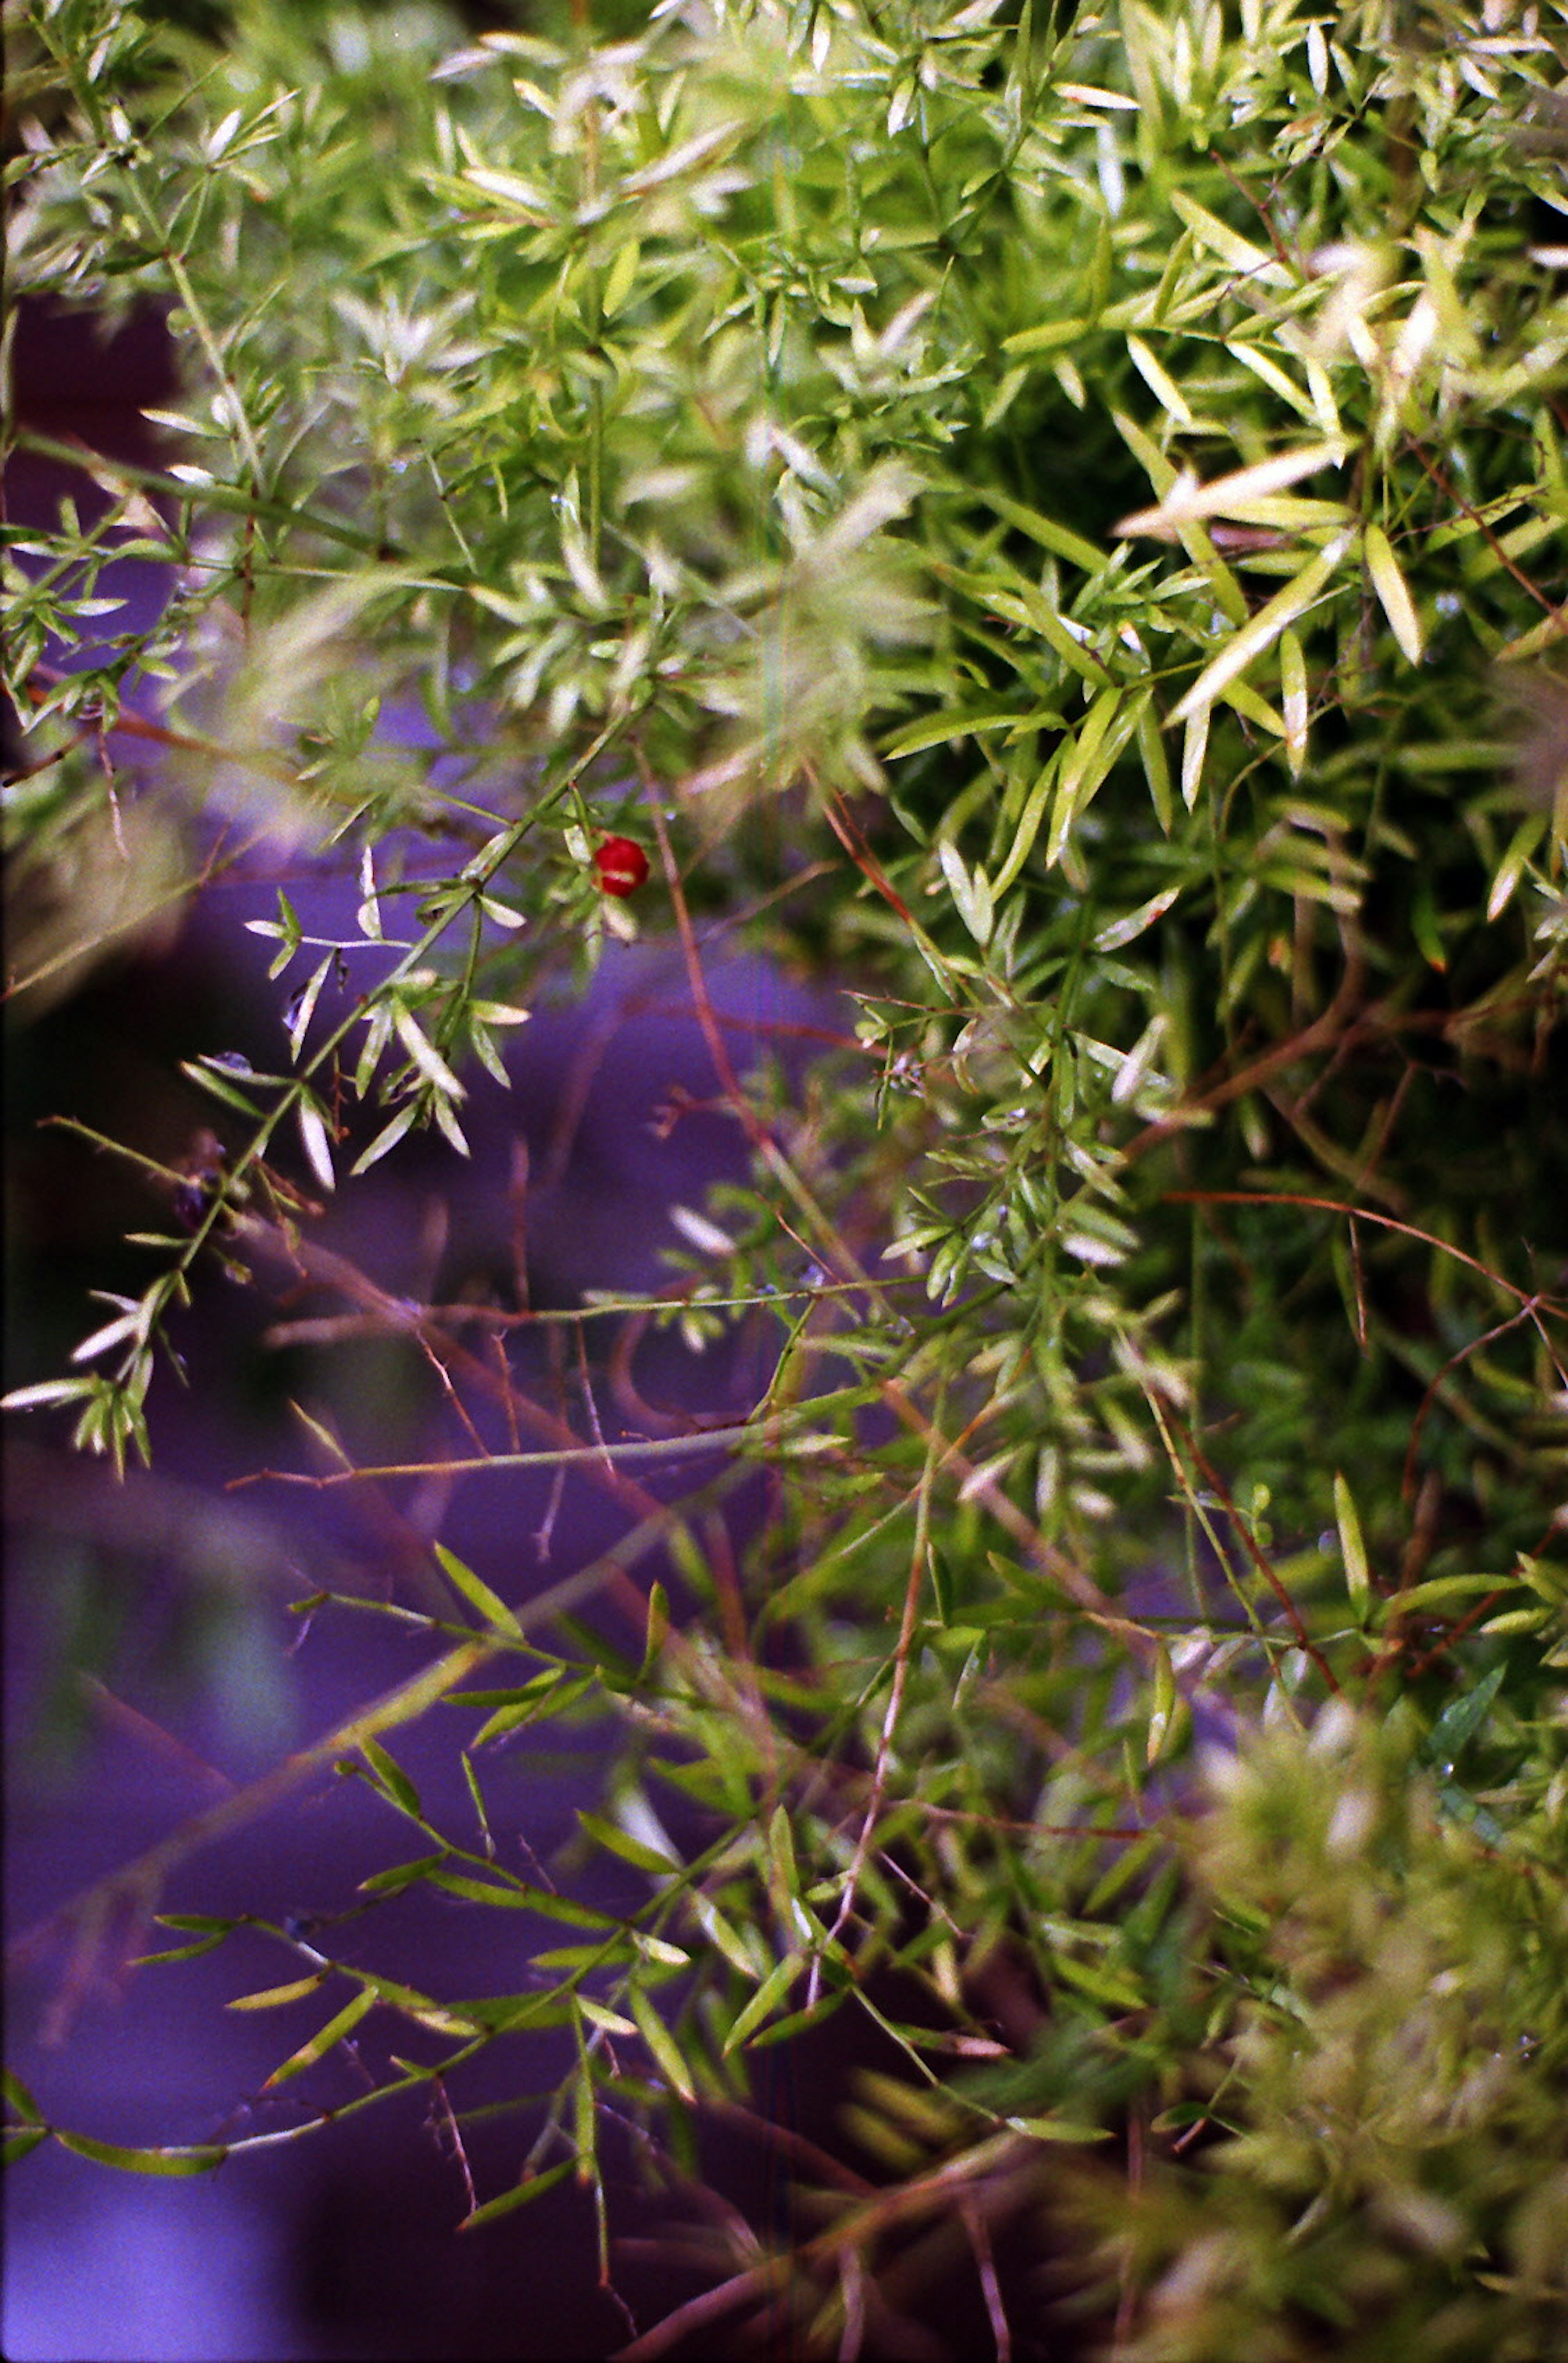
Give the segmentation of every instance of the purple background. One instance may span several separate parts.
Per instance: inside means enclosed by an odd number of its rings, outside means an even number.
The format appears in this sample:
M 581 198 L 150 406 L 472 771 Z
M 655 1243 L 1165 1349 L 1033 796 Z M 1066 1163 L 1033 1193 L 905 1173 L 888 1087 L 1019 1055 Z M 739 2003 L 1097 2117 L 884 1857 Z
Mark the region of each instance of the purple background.
M 429 1562 L 417 1483 L 321 1494 L 272 1484 L 228 1493 L 225 1481 L 261 1466 L 308 1466 L 284 1389 L 326 1403 L 365 1444 L 385 1431 L 412 1454 L 440 1425 L 423 1370 L 406 1348 L 269 1355 L 260 1340 L 276 1308 L 209 1268 L 176 1332 L 191 1384 L 154 1383 L 154 1468 L 126 1478 L 72 1459 L 55 1414 L 10 1422 L 8 1638 L 8 1915 L 13 1946 L 74 1893 L 422 1663 L 429 1642 L 370 1615 L 321 1614 L 302 1641 L 285 1604 L 318 1585 L 406 1587 Z M 464 2188 L 416 2097 L 184 2182 L 123 2176 L 45 2145 L 7 2178 L 4 2350 L 14 2360 L 601 2355 L 625 2341 L 626 2320 L 597 2289 L 590 2203 L 569 2185 L 485 2232 L 454 2239 Z M 583 1007 L 541 1015 L 512 1039 L 513 1093 L 473 1078 L 468 1166 L 439 1141 L 414 1141 L 339 1197 L 320 1234 L 389 1289 L 426 1291 L 432 1202 L 449 1208 L 438 1294 L 486 1290 L 507 1266 L 506 1174 L 517 1131 L 542 1173 L 563 1095 L 592 1071 L 565 1170 L 528 1207 L 534 1303 L 571 1304 L 584 1287 L 639 1289 L 667 1277 L 668 1205 L 746 1166 L 737 1125 L 722 1112 L 689 1113 L 663 1140 L 650 1127 L 674 1087 L 707 1101 L 717 1090 L 673 941 L 611 949 Z M 229 1048 L 276 1067 L 281 1032 L 265 944 L 242 923 L 272 913 L 279 865 L 260 860 L 189 906 L 172 941 L 117 953 L 45 1015 L 13 1012 L 7 1120 L 11 1170 L 9 1385 L 53 1375 L 95 1315 L 86 1287 L 138 1287 L 150 1267 L 119 1234 L 164 1225 L 168 1212 L 135 1176 L 37 1119 L 62 1107 L 165 1159 L 211 1112 L 177 1077 L 179 1058 Z M 91 1985 L 50 2042 L 71 1953 L 57 1931 L 14 1956 L 8 2058 L 61 2124 L 126 2142 L 200 2141 L 288 2124 L 359 2089 L 340 2054 L 267 2100 L 262 2080 L 327 2015 L 323 2000 L 236 2016 L 228 1998 L 302 1974 L 306 1964 L 257 1934 L 196 1960 Z M 173 1872 L 162 1909 L 323 1915 L 346 1911 L 364 1873 L 425 1847 L 361 1782 L 326 1779 Z M 136 407 L 172 398 L 157 323 L 131 327 L 105 353 L 85 322 L 28 318 L 17 372 L 24 416 L 119 456 L 152 456 Z M 543 1570 L 532 1548 L 547 1485 L 502 1476 L 459 1482 L 436 1530 L 508 1598 L 562 1577 L 625 1528 L 625 1513 L 573 1475 Z M 422 1891 L 325 1932 L 322 1942 L 450 1996 L 513 1985 L 517 1930 Z M 604 1759 L 596 1734 L 547 1730 L 483 1764 L 502 1858 L 523 1869 L 522 1846 L 548 1864 L 597 1792 Z M 741 1336 L 699 1359 L 651 1337 L 636 1366 L 650 1398 L 734 1414 L 765 1384 L 767 1337 Z M 737 1067 L 776 1024 L 848 1031 L 843 1002 L 719 954 L 707 972 L 717 1007 L 763 1030 L 730 1035 Z M 447 1710 L 390 1741 L 442 1827 L 470 1828 Z M 465 2094 L 540 2088 L 568 2064 L 564 2037 L 487 2054 Z M 332 870 L 294 864 L 283 874 L 308 931 L 348 926 L 357 891 Z M 700 2285 L 655 2255 L 617 2273 L 643 2325 Z M 528 2141 L 519 2119 L 474 2136 L 470 2151 L 482 2199 L 506 2186 Z M 49 516 L 71 472 L 21 460 L 7 488 L 13 519 Z M 626 2149 L 608 2144 L 617 2233 L 658 2234 Z M 155 569 L 128 561 L 104 580 L 145 620 L 163 593 Z M 364 2052 L 415 2049 L 406 2025 L 371 2017 Z M 606 1903 L 641 1900 L 636 1873 L 595 1876 Z M 770 2072 L 815 2080 L 830 2115 L 839 2077 L 806 2065 Z M 721 2171 L 740 2190 L 756 2162 L 720 2144 Z M 602 1378 L 596 1392 L 607 1434 L 620 1426 Z M 761 1507 L 756 1487 L 734 1500 L 733 1523 Z

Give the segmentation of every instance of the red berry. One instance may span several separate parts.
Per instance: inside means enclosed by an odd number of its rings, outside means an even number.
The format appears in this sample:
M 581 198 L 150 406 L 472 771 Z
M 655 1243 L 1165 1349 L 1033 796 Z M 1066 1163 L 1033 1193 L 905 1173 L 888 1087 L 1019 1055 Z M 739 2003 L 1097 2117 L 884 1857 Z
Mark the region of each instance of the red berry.
M 644 849 L 632 839 L 612 835 L 595 850 L 593 858 L 599 885 L 604 893 L 617 898 L 624 898 L 635 893 L 644 882 L 649 873 L 649 860 Z

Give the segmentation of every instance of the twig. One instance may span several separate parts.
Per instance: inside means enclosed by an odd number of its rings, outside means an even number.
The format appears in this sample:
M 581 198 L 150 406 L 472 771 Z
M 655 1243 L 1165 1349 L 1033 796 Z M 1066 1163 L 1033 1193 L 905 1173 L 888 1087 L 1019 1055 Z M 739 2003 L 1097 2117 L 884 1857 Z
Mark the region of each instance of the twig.
M 1537 1294 L 1526 1300 L 1513 1315 L 1458 1349 L 1438 1371 L 1429 1384 L 1412 1425 L 1402 1474 L 1401 1500 L 1408 1505 L 1415 1494 L 1415 1462 L 1419 1436 L 1428 1414 L 1446 1378 L 1473 1354 L 1528 1320 L 1536 1319 L 1542 1299 Z
M 966 2197 L 960 2213 L 972 2249 L 992 2332 L 997 2363 L 1012 2363 L 1012 2339 L 995 2269 L 988 2225 L 984 2215 L 972 2198 Z
M 1344 1201 L 1297 1193 L 1255 1191 L 1172 1190 L 1162 1193 L 1165 1203 L 1210 1204 L 1239 1204 L 1290 1205 L 1339 1214 L 1407 1236 L 1440 1251 L 1470 1268 L 1529 1309 L 1540 1308 L 1557 1317 L 1568 1317 L 1568 1305 L 1548 1295 L 1518 1288 L 1473 1257 L 1439 1237 L 1408 1223 Z
M 1217 1110 L 1255 1089 L 1276 1073 L 1337 1038 L 1360 994 L 1364 976 L 1364 960 L 1353 948 L 1348 954 L 1343 977 L 1330 1003 L 1315 1021 L 1285 1042 L 1275 1047 L 1217 1085 L 1184 1102 L 1179 1112 L 1149 1124 L 1126 1145 L 1121 1154 L 1129 1163 L 1176 1134 L 1189 1128 L 1194 1115 Z
M 459 2166 L 467 2201 L 467 2213 L 472 2216 L 478 2204 L 475 2188 L 458 2120 L 452 2108 L 442 2074 L 432 2070 L 431 2080 L 436 2108 L 439 2113 L 434 2118 L 438 2132 L 444 2126 L 450 2147 L 450 2153 Z
M 1258 1543 L 1222 1480 L 1203 1453 L 1192 1433 L 1172 1415 L 1172 1423 L 1203 1477 L 1220 1502 L 1251 1561 L 1279 1600 L 1298 1646 L 1317 1667 L 1333 1696 L 1343 1697 L 1342 1690 L 1325 1657 L 1312 1641 L 1295 1602 Z
M 117 1697 L 99 1677 L 82 1670 L 76 1677 L 79 1689 L 101 1719 L 140 1746 L 145 1747 L 181 1771 L 224 1796 L 233 1794 L 235 1782 L 150 1716 Z
M 882 1811 L 892 1749 L 901 1709 L 917 1622 L 919 1594 L 929 1569 L 930 1491 L 936 1466 L 934 1441 L 938 1432 L 933 1426 L 917 1500 L 916 1534 L 905 1593 L 900 1628 L 895 1647 L 893 1681 L 879 1742 L 871 1791 L 837 1914 L 828 1935 L 828 1945 L 836 1944 L 854 1910 L 859 1882 Z M 814 1956 L 808 1980 L 806 2008 L 814 2007 L 820 1991 L 823 1950 Z
M 72 1974 L 77 1994 L 87 1988 L 90 1963 L 101 1957 L 104 1939 L 117 1914 L 139 1925 L 154 1910 L 166 1878 L 177 1866 L 258 1819 L 368 1739 L 415 1720 L 447 1696 L 464 1678 L 516 1643 L 499 1635 L 476 1636 L 452 1648 L 253 1781 L 184 1824 L 118 1869 L 90 1884 L 10 1941 L 6 1958 L 17 1965 L 34 1957 L 56 1936 L 75 1931 Z M 521 1636 L 539 1630 L 606 1589 L 628 1582 L 627 1570 L 664 1541 L 671 1528 L 690 1514 L 688 1503 L 653 1506 L 652 1514 L 584 1567 L 513 1611 Z

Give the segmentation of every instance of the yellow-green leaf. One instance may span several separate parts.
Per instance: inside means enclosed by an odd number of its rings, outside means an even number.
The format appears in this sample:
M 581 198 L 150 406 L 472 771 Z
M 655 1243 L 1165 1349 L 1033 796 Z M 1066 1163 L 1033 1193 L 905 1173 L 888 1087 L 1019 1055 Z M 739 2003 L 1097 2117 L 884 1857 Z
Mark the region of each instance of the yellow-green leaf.
M 803 1958 L 797 1955 L 790 1955 L 775 1964 L 738 2016 L 725 2039 L 723 2049 L 726 2057 L 740 2046 L 785 1995 L 805 1967 Z
M 1063 750 L 1060 743 L 1042 769 L 1027 799 L 1009 850 L 992 884 L 993 900 L 997 900 L 1016 880 L 1033 848 L 1049 801 L 1057 778 Z
M 1136 335 L 1129 334 L 1128 349 L 1134 364 L 1166 413 L 1181 426 L 1191 427 L 1194 416 L 1184 397 L 1144 341 Z
M 1178 898 L 1183 889 L 1178 886 L 1162 890 L 1123 917 L 1101 928 L 1093 938 L 1094 949 L 1104 951 L 1118 949 L 1135 939 L 1166 913 Z
M 488 2224 L 541 2197 L 572 2172 L 574 2160 L 565 2160 L 539 2173 L 525 2175 L 519 2182 L 492 2200 L 476 2208 L 458 2227 L 464 2232 Z
M 1340 533 L 1226 642 L 1182 698 L 1171 716 L 1171 723 L 1185 722 L 1189 716 L 1212 704 L 1225 686 L 1239 676 L 1252 660 L 1273 642 L 1289 624 L 1315 602 L 1327 586 L 1352 541 L 1349 531 Z
M 628 2037 L 638 2031 L 633 2022 L 580 1991 L 576 1997 L 578 2009 L 588 2022 L 606 2034 Z
M 377 1997 L 370 1988 L 362 1988 L 351 2001 L 265 2080 L 261 2089 L 270 2091 L 318 2061 L 339 2042 L 346 2038 L 376 2004 Z
M 644 1653 L 638 1679 L 639 1684 L 647 1681 L 661 1659 L 670 1628 L 670 1614 L 668 1596 L 663 1584 L 656 1580 L 650 1585 Z
M 1170 538 L 1178 525 L 1201 521 L 1212 516 L 1248 517 L 1260 503 L 1307 475 L 1342 462 L 1343 447 L 1320 442 L 1245 467 L 1206 483 L 1180 479 L 1158 505 L 1123 518 L 1114 529 L 1118 536 L 1152 535 Z
M 612 1823 L 597 1815 L 578 1810 L 577 1819 L 584 1832 L 607 1850 L 639 1869 L 665 1877 L 683 1867 L 670 1854 L 659 1851 Z
M 1152 1766 L 1159 1758 L 1169 1734 L 1178 1698 L 1170 1651 L 1162 1642 L 1157 1648 L 1153 1702 L 1146 1743 L 1145 1758 L 1147 1765 Z
M 607 272 L 601 300 L 602 314 L 606 320 L 620 309 L 635 281 L 640 260 L 640 244 L 635 238 L 619 248 Z
M 1073 820 L 1079 811 L 1081 793 L 1094 784 L 1095 760 L 1125 695 L 1120 684 L 1101 690 L 1062 762 L 1046 851 L 1047 864 L 1054 864 L 1061 855 Z
M 82 2135 L 57 2131 L 55 2137 L 62 2147 L 96 2163 L 130 2172 L 160 2177 L 186 2178 L 210 2171 L 224 2163 L 230 2154 L 228 2146 L 215 2145 L 183 2148 L 140 2148 L 107 2143 Z
M 1292 627 L 1282 632 L 1280 647 L 1282 702 L 1286 755 L 1293 777 L 1299 777 L 1304 768 L 1307 750 L 1308 704 L 1305 660 L 1299 635 Z
M 231 2011 L 259 2011 L 284 2005 L 318 1991 L 328 1973 L 323 1970 L 273 1988 L 257 1991 L 230 2000 L 225 2006 Z
M 629 2010 L 652 2058 L 673 2089 L 689 2104 L 696 2101 L 696 2090 L 689 2068 L 675 2041 L 644 1994 L 633 1988 L 628 1998 Z
M 377 1786 L 402 1810 L 417 1820 L 423 1820 L 421 1801 L 414 1783 L 382 1744 L 368 1734 L 360 1742 L 360 1749 Z
M 1401 649 L 1411 663 L 1419 663 L 1423 651 L 1423 636 L 1411 596 L 1386 535 L 1382 527 L 1369 523 L 1364 531 L 1364 550 L 1373 585 L 1389 624 Z
M 1207 249 L 1245 276 L 1273 286 L 1291 286 L 1295 278 L 1291 271 L 1273 255 L 1242 237 L 1176 185 L 1169 191 L 1169 202 L 1200 246 Z
M 522 1629 L 514 1613 L 487 1584 L 444 1546 L 438 1543 L 433 1546 L 436 1557 L 453 1586 L 492 1627 L 519 1641 L 523 1638 Z
M 1003 340 L 1003 350 L 1016 354 L 1046 352 L 1078 342 L 1087 325 L 1083 318 L 1071 318 L 1045 322 L 1013 334 Z
M 1334 1480 L 1334 1497 L 1340 1541 L 1348 1591 L 1358 1622 L 1365 1621 L 1370 1597 L 1370 1574 L 1366 1551 L 1354 1500 L 1348 1483 L 1341 1473 L 1336 1472 Z
M 1084 2124 L 1068 2119 L 1050 2116 L 1011 2116 L 1005 2121 L 1011 2129 L 1043 2141 L 1061 2143 L 1089 2144 L 1110 2138 L 1109 2128 Z
M 1173 817 L 1171 791 L 1171 776 L 1158 714 L 1151 700 L 1140 713 L 1137 729 L 1138 743 L 1147 782 L 1158 820 L 1164 834 L 1169 836 Z
M 1181 778 L 1181 788 L 1184 804 L 1189 811 L 1194 807 L 1199 792 L 1213 707 L 1206 703 L 1196 707 L 1187 717 L 1184 730 Z
M 729 1963 L 741 1974 L 756 1981 L 762 1974 L 760 1961 L 754 1958 L 739 1933 L 717 1909 L 703 1896 L 693 1897 L 693 1907 L 703 1933 Z
M 983 869 L 978 868 L 971 874 L 951 841 L 943 838 L 937 849 L 940 862 L 955 905 L 970 934 L 982 947 L 989 938 L 995 915 L 991 888 Z
M 1547 816 L 1543 814 L 1528 817 L 1515 833 L 1494 878 L 1488 897 L 1486 915 L 1489 923 L 1499 917 L 1516 892 L 1527 862 L 1547 826 Z

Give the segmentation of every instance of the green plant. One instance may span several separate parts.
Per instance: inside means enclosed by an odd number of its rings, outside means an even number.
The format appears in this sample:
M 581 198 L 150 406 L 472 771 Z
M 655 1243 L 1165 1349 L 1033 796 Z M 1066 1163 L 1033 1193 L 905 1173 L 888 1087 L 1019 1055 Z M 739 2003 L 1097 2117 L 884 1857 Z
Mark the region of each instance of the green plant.
M 238 1144 L 207 1171 L 190 1235 L 145 1235 L 156 1276 L 16 1405 L 70 1407 L 83 1448 L 147 1453 L 146 1392 L 199 1258 L 309 1274 L 443 1368 L 456 1423 L 445 1466 L 595 1470 L 627 1512 L 627 1539 L 541 1601 L 444 1551 L 443 1657 L 299 1766 L 349 1759 L 417 1836 L 373 1898 L 411 1883 L 565 1925 L 515 1994 L 456 2000 L 324 1958 L 251 2003 L 348 1995 L 285 2067 L 310 2067 L 379 2003 L 421 2032 L 365 2106 L 549 2025 L 573 2030 L 576 2060 L 492 2218 L 594 2162 L 607 2081 L 693 2166 L 705 2102 L 743 2091 L 747 2053 L 843 2009 L 874 2020 L 907 2069 L 862 2112 L 890 2180 L 797 2257 L 749 2265 L 731 2299 L 796 2313 L 800 2351 L 849 2351 L 893 2232 L 958 2211 L 1006 2344 L 986 2224 L 1036 2208 L 1042 2167 L 1120 2134 L 1138 2167 L 1076 2184 L 1119 2262 L 1087 2293 L 1118 2354 L 1315 2354 L 1343 2332 L 1321 2242 L 1344 2237 L 1379 2322 L 1437 2324 L 1453 2354 L 1517 2352 L 1568 2317 L 1560 2234 L 1561 1926 L 1544 1898 L 1563 1868 L 1562 1171 L 1564 306 L 1546 219 L 1561 219 L 1562 7 L 1129 0 L 1102 13 L 992 5 L 667 6 L 599 47 L 584 21 L 471 43 L 434 12 L 241 10 L 221 50 L 107 0 L 13 6 L 22 144 L 11 170 L 16 284 L 105 312 L 167 305 L 189 378 L 161 470 L 82 460 L 107 507 L 11 537 L 9 681 L 34 753 L 6 803 L 18 860 L 59 867 L 131 823 L 210 872 L 210 823 L 344 850 L 362 882 L 356 938 L 308 943 L 286 895 L 264 930 L 294 1000 L 286 1071 L 193 1069 Z M 770 1375 L 717 1477 L 669 1502 L 636 1481 L 689 1437 L 585 1438 L 506 1378 L 510 1451 L 477 1438 L 497 1377 L 441 1309 L 398 1306 L 311 1240 L 313 1203 L 431 1124 L 461 1152 L 467 1061 L 505 1076 L 496 1037 L 643 925 L 673 926 L 753 1177 L 687 1217 L 672 1286 L 642 1306 L 589 1301 L 573 1322 L 674 1325 L 694 1351 L 738 1319 L 773 1336 Z M 515 1875 L 488 1836 L 484 1751 L 528 1726 L 611 1714 L 620 1740 L 584 1836 L 647 1881 L 621 1915 Z M 703 983 L 702 924 L 844 982 L 859 1015 L 797 1106 L 774 1065 L 738 1075 Z M 477 1718 L 463 1757 L 484 1843 L 437 1827 L 385 1741 L 450 1698 Z M 96 760 L 133 670 L 163 685 L 159 780 L 136 793 Z M 128 549 L 169 564 L 178 587 L 156 625 L 105 639 L 98 570 Z M 1374 2060 L 1371 2107 L 1438 2113 L 1376 2139 L 1302 2130 L 1351 2054 Z M 737 1570 L 717 1515 L 759 1462 L 773 1472 L 769 1521 Z M 594 862 L 607 836 L 657 855 L 649 885 L 608 899 Z M 1231 1751 L 1213 1822 L 1191 1767 L 1195 1725 Z M 1429 1975 L 1467 1999 L 1413 2036 L 1398 2018 Z M 599 1594 L 639 1636 L 624 1652 L 568 1614 Z M 18 2138 L 87 2146 L 17 2094 Z M 161 2149 L 112 2162 L 194 2170 L 226 2153 Z M 443 765 L 388 721 L 416 701 Z M 1474 2069 L 1472 1996 L 1507 2071 Z M 1192 2128 L 1215 2124 L 1236 2146 L 1187 2162 Z M 180 1916 L 193 1950 L 233 1924 Z M 1521 2187 L 1520 2142 L 1559 2180 Z

